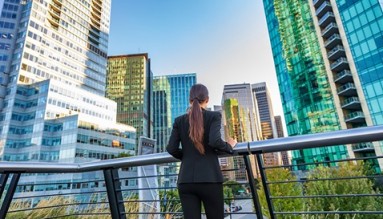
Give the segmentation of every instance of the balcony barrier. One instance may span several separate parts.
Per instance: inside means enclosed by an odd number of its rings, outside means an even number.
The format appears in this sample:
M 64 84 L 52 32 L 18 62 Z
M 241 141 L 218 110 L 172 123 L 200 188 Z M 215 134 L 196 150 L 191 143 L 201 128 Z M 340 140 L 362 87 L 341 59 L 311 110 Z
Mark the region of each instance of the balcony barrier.
M 341 44 L 341 38 L 339 34 L 334 34 L 330 36 L 325 42 L 325 46 L 326 48 L 330 48 L 334 46 L 335 45 Z
M 363 157 L 350 159 L 345 156 L 339 160 L 326 159 L 309 163 L 300 162 L 288 165 L 265 166 L 262 157 L 265 153 L 271 153 L 295 150 L 300 151 L 311 148 L 324 151 L 332 151 L 336 145 L 343 147 L 347 144 L 353 144 L 383 140 L 383 126 L 367 127 L 265 140 L 238 144 L 235 149 L 235 158 L 242 159 L 244 165 L 243 169 L 226 169 L 224 173 L 229 172 L 235 173 L 246 172 L 246 181 L 225 185 L 229 187 L 238 185 L 248 188 L 249 192 L 241 195 L 237 193 L 233 196 L 226 196 L 225 200 L 228 204 L 227 218 L 242 214 L 260 218 L 264 216 L 271 219 L 284 217 L 301 218 L 310 218 L 315 215 L 319 218 L 335 217 L 366 218 L 383 218 L 382 204 L 383 196 L 379 191 L 373 189 L 371 180 L 381 179 L 381 175 L 375 173 L 381 171 L 379 167 L 366 175 L 345 175 L 340 177 L 326 176 L 312 176 L 318 168 L 328 171 L 342 170 L 340 163 L 350 163 L 357 168 L 362 165 L 355 161 L 364 160 L 382 164 L 382 156 Z M 176 190 L 176 186 L 140 186 L 136 188 L 129 187 L 129 183 L 136 181 L 149 182 L 151 177 L 155 181 L 159 181 L 163 178 L 173 178 L 177 175 L 160 175 L 146 170 L 152 165 L 167 165 L 178 161 L 166 153 L 153 154 L 76 164 L 68 163 L 14 162 L 1 162 L 0 169 L 0 195 L 2 202 L 0 212 L 0 218 L 25 218 L 25 213 L 30 218 L 54 218 L 77 217 L 81 218 L 87 216 L 97 218 L 182 218 L 182 212 L 179 199 L 171 194 Z M 357 185 L 364 184 L 371 187 L 371 191 L 364 190 L 360 193 L 355 189 L 350 192 L 338 193 L 332 193 L 331 189 L 324 194 L 314 194 L 306 188 L 321 182 L 326 182 L 326 186 L 333 183 L 341 189 L 349 182 Z M 64 175 L 85 173 L 91 176 L 98 172 L 102 177 L 96 180 L 90 178 L 68 183 L 60 180 Z M 36 174 L 53 175 L 58 178 L 56 183 L 37 182 L 33 181 Z M 48 189 L 38 196 L 32 193 L 27 196 L 14 192 L 24 190 L 37 191 L 43 187 Z M 318 200 L 324 200 L 334 203 L 343 203 L 339 208 L 328 208 L 319 204 Z M 271 171 L 277 168 L 284 173 L 288 172 L 290 177 L 286 179 L 272 178 L 283 174 L 273 175 Z M 43 211 L 47 209 L 56 214 L 48 216 L 32 216 L 37 211 Z M 155 195 L 150 200 L 141 195 L 139 200 L 136 195 L 145 191 Z M 255 159 L 259 168 L 255 174 L 251 167 L 251 159 Z M 146 174 L 131 176 L 125 174 L 136 169 Z M 80 199 L 89 195 L 88 199 L 80 201 L 69 200 L 64 197 L 75 196 Z M 357 208 L 347 209 L 349 203 L 362 204 Z M 76 192 L 66 192 L 66 188 L 77 188 Z M 25 181 L 19 184 L 20 178 L 30 178 Z M 42 201 L 47 199 L 46 205 L 39 205 Z M 32 203 L 31 199 L 36 199 L 36 203 Z M 290 203 L 283 207 L 285 202 Z M 1 197 L 4 192 L 6 197 Z M 238 203 L 242 204 L 242 210 Z M 231 158 L 227 156 L 222 159 Z

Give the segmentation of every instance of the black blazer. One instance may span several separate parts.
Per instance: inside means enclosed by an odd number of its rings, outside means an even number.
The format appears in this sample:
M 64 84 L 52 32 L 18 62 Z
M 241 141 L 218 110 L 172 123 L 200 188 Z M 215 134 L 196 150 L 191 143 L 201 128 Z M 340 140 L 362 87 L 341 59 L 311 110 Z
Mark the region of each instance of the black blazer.
M 166 149 L 172 156 L 182 161 L 178 177 L 178 183 L 184 183 L 223 182 L 223 178 L 218 159 L 218 154 L 222 154 L 222 152 L 233 154 L 233 149 L 229 144 L 221 139 L 221 114 L 218 112 L 203 110 L 204 130 L 204 135 L 203 144 L 205 148 L 205 154 L 203 155 L 197 150 L 189 136 L 189 128 L 188 115 L 186 114 L 176 118 L 174 123 L 172 132 Z M 182 148 L 180 145 L 181 142 Z

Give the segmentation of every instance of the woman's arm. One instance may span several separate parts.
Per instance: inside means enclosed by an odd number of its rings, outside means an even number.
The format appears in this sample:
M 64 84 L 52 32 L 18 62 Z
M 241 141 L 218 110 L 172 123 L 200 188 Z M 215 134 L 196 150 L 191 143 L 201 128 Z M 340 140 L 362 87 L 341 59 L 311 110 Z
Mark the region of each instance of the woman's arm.
M 221 135 L 221 123 L 222 115 L 219 113 L 215 113 L 215 114 L 213 117 L 212 122 L 210 126 L 209 138 L 209 142 L 208 144 L 212 147 L 220 151 L 221 151 L 225 152 L 229 154 L 233 154 L 234 152 L 232 146 L 226 142 L 222 140 Z
M 181 160 L 183 155 L 182 151 L 180 148 L 180 136 L 177 120 L 175 120 L 171 134 L 168 144 L 166 148 L 167 152 L 173 156 L 173 157 Z

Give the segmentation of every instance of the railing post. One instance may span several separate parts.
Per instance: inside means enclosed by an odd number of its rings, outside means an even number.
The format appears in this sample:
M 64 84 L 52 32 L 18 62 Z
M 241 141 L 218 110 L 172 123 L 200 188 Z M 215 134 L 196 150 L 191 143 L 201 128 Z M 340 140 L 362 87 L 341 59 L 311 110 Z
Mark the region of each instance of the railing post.
M 267 184 L 267 180 L 265 171 L 263 163 L 263 160 L 261 154 L 257 153 L 256 155 L 261 177 L 262 182 L 265 194 L 265 196 L 269 210 L 270 215 L 270 219 L 275 219 L 274 210 L 270 197 L 270 192 L 269 188 Z
M 8 181 L 9 173 L 3 173 L 5 174 L 1 174 L 0 183 L 0 200 L 4 191 L 4 189 L 6 185 L 7 179 Z
M 0 218 L 5 218 L 9 208 L 12 200 L 21 174 L 19 173 L 13 173 L 13 175 L 9 186 L 7 190 L 6 195 L 3 201 L 0 211 Z M 6 183 L 6 179 L 5 181 L 4 185 Z
M 104 178 L 106 186 L 107 194 L 109 202 L 109 205 L 111 213 L 113 219 L 126 219 L 125 210 L 122 194 L 121 189 L 121 184 L 119 179 L 118 170 L 119 169 L 105 169 L 103 170 L 104 176 Z
M 257 217 L 257 219 L 263 219 L 262 210 L 258 195 L 255 186 L 255 181 L 251 166 L 250 161 L 248 155 L 244 155 L 243 157 L 245 162 L 246 169 L 248 177 L 250 189 L 251 191 L 253 202 L 255 209 Z

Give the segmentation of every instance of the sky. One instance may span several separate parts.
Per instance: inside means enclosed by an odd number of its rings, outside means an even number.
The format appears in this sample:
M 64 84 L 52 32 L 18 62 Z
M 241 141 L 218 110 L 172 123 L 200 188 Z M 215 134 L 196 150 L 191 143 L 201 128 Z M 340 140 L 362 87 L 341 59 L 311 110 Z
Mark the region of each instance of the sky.
M 206 85 L 209 90 L 210 102 L 209 106 L 220 105 L 224 84 L 253 83 L 266 82 L 272 98 L 274 115 L 283 115 L 279 92 L 263 7 L 262 0 L 112 0 L 108 55 L 119 55 L 139 53 L 148 53 L 150 59 L 153 75 L 166 75 L 180 73 L 197 73 L 197 82 Z

